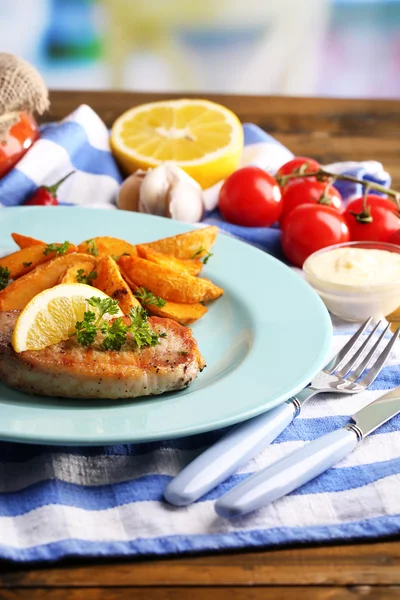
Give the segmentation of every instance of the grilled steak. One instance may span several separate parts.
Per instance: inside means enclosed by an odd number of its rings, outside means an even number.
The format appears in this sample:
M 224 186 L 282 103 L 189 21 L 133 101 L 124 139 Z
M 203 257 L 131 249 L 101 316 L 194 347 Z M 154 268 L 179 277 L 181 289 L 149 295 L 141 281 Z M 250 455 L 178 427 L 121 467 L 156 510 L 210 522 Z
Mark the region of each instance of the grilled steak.
M 153 330 L 159 333 L 165 332 L 168 337 L 161 338 L 158 345 L 139 349 L 132 343 L 127 342 L 120 351 L 106 351 L 101 348 L 101 340 L 97 340 L 90 348 L 84 348 L 73 338 L 39 351 L 27 351 L 16 354 L 11 345 L 12 333 L 19 311 L 0 312 L 0 380 L 11 387 L 32 394 L 76 398 L 106 398 L 110 399 L 129 398 L 158 394 L 187 387 L 204 367 L 205 363 L 190 329 L 166 318 L 150 317 L 149 322 Z

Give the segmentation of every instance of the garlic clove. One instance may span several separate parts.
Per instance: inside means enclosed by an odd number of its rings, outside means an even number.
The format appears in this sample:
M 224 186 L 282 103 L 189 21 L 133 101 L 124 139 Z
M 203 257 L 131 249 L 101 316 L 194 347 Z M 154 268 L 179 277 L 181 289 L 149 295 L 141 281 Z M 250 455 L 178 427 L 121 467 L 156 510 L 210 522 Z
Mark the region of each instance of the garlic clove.
M 195 222 L 201 219 L 204 213 L 204 208 L 203 195 L 201 186 L 184 171 L 176 165 L 172 163 L 164 163 L 148 171 L 144 179 L 140 188 L 139 199 L 139 210 L 140 212 L 169 217 L 188 222 Z
M 139 169 L 127 178 L 120 187 L 117 199 L 117 205 L 119 209 L 138 212 L 139 210 L 139 196 L 142 183 L 146 175 L 146 171 Z
M 167 208 L 167 197 L 171 185 L 176 178 L 166 164 L 162 164 L 157 167 L 148 171 L 144 179 L 140 189 L 139 200 L 139 211 L 150 214 L 161 216 L 166 216 Z
M 169 202 L 167 215 L 174 219 L 185 222 L 200 222 L 204 215 L 204 204 L 202 190 L 192 185 L 189 181 L 181 180 L 172 185 L 169 192 L 168 197 Z

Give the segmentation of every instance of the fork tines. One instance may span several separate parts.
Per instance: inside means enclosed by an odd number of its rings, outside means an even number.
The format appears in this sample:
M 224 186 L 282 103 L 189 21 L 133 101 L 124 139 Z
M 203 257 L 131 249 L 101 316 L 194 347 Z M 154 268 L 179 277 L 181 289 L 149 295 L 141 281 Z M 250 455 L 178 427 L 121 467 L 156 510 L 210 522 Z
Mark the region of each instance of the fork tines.
M 382 369 L 399 335 L 400 326 L 390 338 L 383 350 L 374 361 L 374 357 L 390 326 L 389 322 L 377 337 L 376 334 L 382 321 L 378 322 L 356 350 L 353 354 L 351 354 L 356 346 L 359 339 L 367 328 L 371 321 L 369 318 L 352 337 L 333 360 L 326 370 L 326 372 L 353 383 L 357 381 L 360 386 L 367 387 L 372 384 Z M 347 360 L 349 354 L 351 357 Z M 352 373 L 351 371 L 356 366 Z M 366 370 L 370 367 L 369 371 Z

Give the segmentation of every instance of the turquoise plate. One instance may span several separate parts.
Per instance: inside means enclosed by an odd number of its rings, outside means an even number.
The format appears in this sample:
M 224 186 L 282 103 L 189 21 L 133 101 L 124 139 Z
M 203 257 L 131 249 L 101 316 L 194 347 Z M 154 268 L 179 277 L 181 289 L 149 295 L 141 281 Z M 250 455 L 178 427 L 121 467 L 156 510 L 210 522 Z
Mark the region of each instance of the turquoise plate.
M 208 366 L 187 390 L 131 401 L 102 401 L 50 398 L 26 395 L 0 384 L 0 439 L 43 444 L 81 444 L 92 445 L 152 441 L 196 434 L 240 422 L 274 407 L 302 389 L 325 364 L 331 341 L 331 321 L 323 303 L 309 285 L 282 263 L 262 251 L 220 233 L 213 250 L 214 254 L 204 269 L 203 274 L 225 289 L 224 296 L 209 305 L 209 311 L 203 319 L 193 325 L 194 334 Z M 10 235 L 15 232 L 43 239 L 48 242 L 69 240 L 76 243 L 95 236 L 106 235 L 122 238 L 134 243 L 149 241 L 190 230 L 190 226 L 172 220 L 130 212 L 73 208 L 26 208 L 0 209 L 0 231 L 1 249 L 4 253 L 16 250 Z

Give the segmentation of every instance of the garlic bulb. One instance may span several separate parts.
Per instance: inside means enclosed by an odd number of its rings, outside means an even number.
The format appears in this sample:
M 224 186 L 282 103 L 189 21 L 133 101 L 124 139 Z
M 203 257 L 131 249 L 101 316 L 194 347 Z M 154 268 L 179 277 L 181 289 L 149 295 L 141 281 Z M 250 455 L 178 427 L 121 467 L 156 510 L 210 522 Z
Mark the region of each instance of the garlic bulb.
M 128 210 L 138 212 L 139 210 L 139 195 L 141 184 L 147 172 L 139 169 L 127 178 L 122 184 L 119 190 L 117 201 L 117 205 L 119 209 Z
M 172 163 L 165 163 L 153 169 L 148 171 L 141 184 L 139 196 L 139 211 L 146 213 L 164 216 L 187 222 L 196 222 L 202 219 L 204 212 L 204 205 L 202 189 L 200 185 L 184 171 Z

